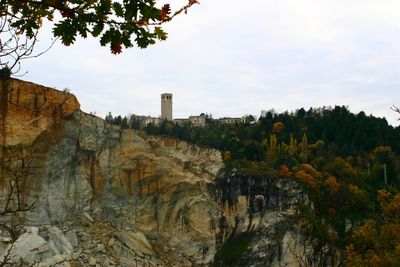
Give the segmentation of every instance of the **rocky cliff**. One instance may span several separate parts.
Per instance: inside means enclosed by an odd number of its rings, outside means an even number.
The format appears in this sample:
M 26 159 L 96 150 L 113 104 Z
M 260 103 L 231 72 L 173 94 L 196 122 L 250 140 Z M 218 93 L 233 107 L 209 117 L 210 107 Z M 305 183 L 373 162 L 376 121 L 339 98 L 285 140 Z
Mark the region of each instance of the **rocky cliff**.
M 73 95 L 23 81 L 11 79 L 2 83 L 0 127 L 1 139 L 1 199 L 2 224 L 6 226 L 1 233 L 0 260 L 12 264 L 23 261 L 25 265 L 52 266 L 56 265 L 75 266 L 207 266 L 213 265 L 238 266 L 295 266 L 312 254 L 290 219 L 295 212 L 295 204 L 307 199 L 293 182 L 285 179 L 258 179 L 224 171 L 220 153 L 216 150 L 198 147 L 184 142 L 162 137 L 147 136 L 132 130 L 122 130 L 118 127 L 109 125 L 99 118 L 80 111 L 79 103 Z M 237 248 L 236 244 L 245 244 L 240 248 L 239 259 L 226 256 Z
M 77 241 L 68 243 L 93 242 L 93 246 L 102 245 L 116 264 L 122 254 L 126 261 L 145 261 L 175 266 L 210 263 L 216 251 L 215 236 L 219 234 L 218 222 L 222 212 L 209 191 L 222 164 L 220 153 L 215 150 L 202 148 L 167 138 L 143 136 L 134 131 L 108 125 L 101 119 L 80 111 L 79 104 L 74 96 L 68 93 L 17 80 L 3 82 L 1 118 L 2 158 L 3 167 L 19 169 L 18 163 L 29 160 L 29 166 L 24 163 L 27 175 L 19 177 L 21 190 L 10 199 L 17 206 L 17 198 L 21 198 L 24 205 L 33 208 L 24 213 L 23 224 L 38 228 L 38 232 L 32 229 L 23 235 L 36 236 L 34 240 L 38 241 L 42 230 L 47 236 L 51 227 L 57 226 L 58 236 L 62 238 L 59 228 L 66 232 L 77 231 Z M 72 256 L 74 246 L 67 245 L 68 250 L 51 251 L 53 256 L 66 254 Z M 75 256 L 72 260 L 89 265 L 89 246 L 86 257 Z M 14 188 L 3 185 L 3 201 Z M 3 172 L 2 180 L 13 180 L 11 176 Z M 16 158 L 20 153 L 24 159 Z M 38 255 L 35 259 L 45 260 Z

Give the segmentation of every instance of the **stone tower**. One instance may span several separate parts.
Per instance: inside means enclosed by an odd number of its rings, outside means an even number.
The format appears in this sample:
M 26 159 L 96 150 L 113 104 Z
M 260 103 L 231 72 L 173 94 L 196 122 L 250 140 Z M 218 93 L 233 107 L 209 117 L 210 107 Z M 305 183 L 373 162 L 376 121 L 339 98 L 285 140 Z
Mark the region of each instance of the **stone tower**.
M 172 121 L 172 94 L 168 93 L 163 93 L 165 94 L 161 94 L 161 119 L 166 119 L 164 120 Z

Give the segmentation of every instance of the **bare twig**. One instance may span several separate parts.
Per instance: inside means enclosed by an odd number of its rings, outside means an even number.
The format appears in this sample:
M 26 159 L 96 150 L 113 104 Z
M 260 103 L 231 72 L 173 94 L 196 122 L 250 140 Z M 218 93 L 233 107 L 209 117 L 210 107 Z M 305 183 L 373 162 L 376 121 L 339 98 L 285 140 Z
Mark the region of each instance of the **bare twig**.
M 297 262 L 298 266 L 303 267 L 308 267 L 313 265 L 311 264 L 313 263 L 309 262 L 305 248 L 304 248 L 300 251 L 297 250 L 297 246 L 300 245 L 295 242 L 293 242 L 293 246 L 291 246 L 289 242 L 287 245 L 287 246 L 290 252 L 295 258 L 296 262 Z
M 8 186 L 6 196 L 1 202 L 2 207 L 0 211 L 0 215 L 16 214 L 21 212 L 25 212 L 33 210 L 35 204 L 27 204 L 23 199 L 25 185 L 29 176 L 34 174 L 35 167 L 33 167 L 33 158 L 32 153 L 20 145 L 16 148 L 11 149 L 9 148 L 4 149 L 3 154 L 3 159 L 1 168 L 3 174 L 1 178 L 5 185 L 7 182 Z
M 26 59 L 35 58 L 40 56 L 47 52 L 53 46 L 57 39 L 52 39 L 49 46 L 45 49 L 41 51 L 37 52 L 34 49 L 38 41 L 38 35 L 39 31 L 38 29 L 33 33 L 33 37 L 29 39 L 26 35 L 21 35 L 16 29 L 11 26 L 11 21 L 9 18 L 9 14 L 0 17 L 0 69 L 3 70 L 2 76 L 17 75 L 21 70 L 21 61 Z M 25 72 L 21 75 L 20 73 L 18 76 L 22 76 L 27 73 Z
M 15 244 L 15 240 L 8 249 L 6 254 L 5 254 L 3 259 L 0 262 L 0 267 L 7 266 L 11 263 L 12 258 L 11 256 L 11 252 Z
M 391 107 L 391 111 L 392 110 L 397 113 L 400 114 L 400 108 L 394 105 Z M 400 118 L 397 119 L 400 120 Z

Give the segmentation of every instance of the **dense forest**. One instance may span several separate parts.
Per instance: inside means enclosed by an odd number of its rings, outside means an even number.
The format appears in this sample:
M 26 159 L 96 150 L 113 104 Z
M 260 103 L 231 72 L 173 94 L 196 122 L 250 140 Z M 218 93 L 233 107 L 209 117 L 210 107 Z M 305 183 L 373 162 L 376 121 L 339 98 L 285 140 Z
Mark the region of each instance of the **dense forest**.
M 208 116 L 206 127 L 193 127 L 189 124 L 180 125 L 165 121 L 159 125 L 149 124 L 142 129 L 148 134 L 157 135 L 166 135 L 207 147 L 211 147 L 220 150 L 227 167 L 248 174 L 266 177 L 282 177 L 295 179 L 307 193 L 312 204 L 299 206 L 300 218 L 311 238 L 329 247 L 338 248 L 345 252 L 345 264 L 349 266 L 400 266 L 400 127 L 395 128 L 389 125 L 385 119 L 367 115 L 363 112 L 354 115 L 345 106 L 337 106 L 333 108 L 300 109 L 295 112 L 276 113 L 272 111 L 264 112 L 257 121 L 251 116 L 247 116 L 241 123 L 231 124 L 219 123 Z M 107 122 L 115 123 L 111 115 Z M 130 124 L 134 128 L 140 128 L 138 124 Z M 124 122 L 124 128 L 129 126 Z
M 258 151 L 265 150 L 267 141 L 274 134 L 278 143 L 284 142 L 289 145 L 291 138 L 301 141 L 305 134 L 309 144 L 314 144 L 320 141 L 324 141 L 326 152 L 333 155 L 348 156 L 361 154 L 369 151 L 379 146 L 389 146 L 396 151 L 400 151 L 400 129 L 389 126 L 386 119 L 368 116 L 363 112 L 354 115 L 345 107 L 336 106 L 335 108 L 322 108 L 305 110 L 301 109 L 291 113 L 287 112 L 278 114 L 272 111 L 264 112 L 256 122 L 251 114 L 243 123 L 233 124 L 222 124 L 209 118 L 206 127 L 192 127 L 188 124 L 181 125 L 165 122 L 158 126 L 150 124 L 143 129 L 149 134 L 166 135 L 174 137 L 201 145 L 216 148 L 222 151 L 231 151 L 233 158 L 238 159 L 245 158 L 249 160 L 264 160 L 266 155 Z

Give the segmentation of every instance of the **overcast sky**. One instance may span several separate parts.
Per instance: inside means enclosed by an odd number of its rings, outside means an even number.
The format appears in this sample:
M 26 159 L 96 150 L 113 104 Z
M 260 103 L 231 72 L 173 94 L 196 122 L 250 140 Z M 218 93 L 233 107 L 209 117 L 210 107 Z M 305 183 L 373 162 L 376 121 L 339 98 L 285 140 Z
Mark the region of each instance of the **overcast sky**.
M 132 48 L 117 56 L 111 55 L 108 48 L 102 47 L 94 39 L 80 40 L 70 48 L 57 44 L 48 52 L 39 58 L 24 62 L 24 69 L 30 71 L 23 79 L 60 89 L 69 88 L 79 99 L 83 111 L 96 113 L 103 118 L 109 110 L 114 114 L 137 114 L 158 116 L 160 112 L 160 94 L 167 91 L 174 94 L 174 117 L 179 118 L 204 112 L 211 113 L 213 117 L 236 116 L 247 114 L 259 115 L 261 110 L 275 109 L 280 112 L 312 107 L 348 105 L 353 112 L 361 111 L 381 117 L 385 116 L 391 124 L 398 125 L 395 113 L 390 110 L 391 105 L 400 105 L 400 0 L 202 0 L 201 4 L 193 7 L 187 15 L 181 15 L 166 26 L 169 36 L 168 40 L 144 50 Z M 49 37 L 43 34 L 41 38 L 42 46 L 47 43 Z M 185 2 L 173 0 L 174 6 Z

